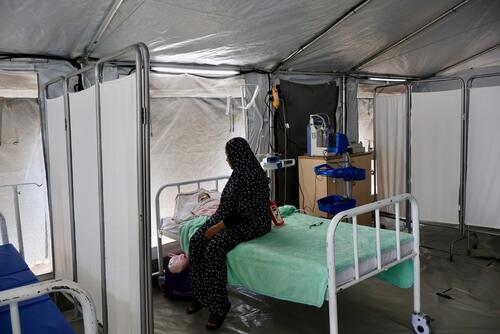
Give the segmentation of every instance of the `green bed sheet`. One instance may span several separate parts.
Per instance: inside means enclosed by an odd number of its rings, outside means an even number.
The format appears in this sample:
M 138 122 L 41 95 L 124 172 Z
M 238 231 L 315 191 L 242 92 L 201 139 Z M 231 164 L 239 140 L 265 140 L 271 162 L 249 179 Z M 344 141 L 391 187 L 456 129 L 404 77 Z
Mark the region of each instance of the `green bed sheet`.
M 228 284 L 242 286 L 257 293 L 284 300 L 320 307 L 323 303 L 327 294 L 326 235 L 330 220 L 298 213 L 294 206 L 279 207 L 285 219 L 285 225 L 281 227 L 274 226 L 269 233 L 259 238 L 240 244 L 227 255 Z M 335 250 L 336 272 L 339 273 L 353 266 L 352 225 L 340 222 L 335 235 Z M 413 283 L 413 267 L 410 259 L 378 275 L 380 279 L 403 288 L 410 288 Z M 363 226 L 358 226 L 358 238 L 360 262 L 375 256 L 375 229 Z M 181 247 L 187 254 L 191 237 L 205 222 L 208 217 L 196 217 L 182 223 L 179 230 Z M 381 230 L 381 238 L 382 254 L 396 248 L 395 232 L 390 230 Z M 412 235 L 401 232 L 401 245 L 413 241 Z

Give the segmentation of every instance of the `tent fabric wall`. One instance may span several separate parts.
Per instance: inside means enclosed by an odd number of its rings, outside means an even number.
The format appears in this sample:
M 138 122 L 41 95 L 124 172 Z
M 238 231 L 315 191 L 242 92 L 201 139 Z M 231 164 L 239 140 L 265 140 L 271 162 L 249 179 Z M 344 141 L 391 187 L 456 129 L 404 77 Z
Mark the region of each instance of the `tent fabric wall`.
M 498 125 L 500 121 L 500 113 L 498 109 L 500 102 L 500 85 L 491 87 L 471 88 L 470 93 L 469 122 L 468 129 L 468 149 L 465 220 L 467 225 L 496 229 L 500 229 L 500 216 L 498 212 L 498 203 L 500 203 L 500 175 L 498 171 L 500 167 L 500 162 L 498 153 Z
M 255 74 L 225 78 L 207 78 L 191 75 L 153 74 L 151 76 L 151 136 L 150 140 L 151 154 L 151 197 L 155 197 L 158 188 L 165 184 L 201 178 L 230 175 L 231 171 L 225 159 L 225 144 L 231 137 L 246 137 L 245 122 L 247 123 L 248 141 L 255 152 L 267 153 L 269 136 L 267 116 L 263 107 L 267 90 L 267 79 L 265 75 Z M 176 190 L 165 189 L 160 199 L 162 216 L 172 216 Z M 244 114 L 241 99 L 243 93 L 248 105 L 258 85 L 258 94 L 254 104 Z M 156 238 L 152 238 L 153 247 L 156 244 Z M 156 222 L 152 222 L 154 231 L 156 228 Z M 215 184 L 207 184 L 206 187 L 213 187 Z M 190 191 L 186 186 L 182 191 Z
M 460 178 L 461 152 L 461 90 L 444 91 L 420 93 L 412 93 L 411 124 L 411 189 L 419 204 L 419 213 L 423 221 L 428 221 L 452 224 L 458 224 Z
M 17 98 L 38 98 L 38 89 L 37 76 L 36 72 L 32 71 L 4 71 L 0 70 L 0 97 Z
M 138 162 L 137 139 L 136 84 L 136 76 L 134 74 L 117 80 L 102 83 L 100 87 L 101 111 L 104 216 L 105 228 L 105 243 L 106 277 L 109 333 L 137 334 L 141 331 L 141 304 L 140 291 L 141 278 L 139 254 L 140 248 L 138 239 L 141 219 L 139 215 Z
M 375 141 L 376 163 L 376 180 L 377 198 L 382 199 L 406 192 L 406 157 L 407 97 L 404 93 L 384 94 L 378 93 L 375 98 Z
M 40 114 L 39 106 L 35 99 L 17 98 L 8 99 L 0 98 L 1 127 L 0 154 L 0 212 L 5 216 L 10 241 L 17 246 L 17 232 L 15 224 L 14 194 L 12 187 L 1 187 L 1 185 L 28 183 L 35 183 L 41 185 L 40 187 L 32 184 L 18 187 L 21 223 L 23 227 L 24 255 L 26 261 L 36 273 L 40 273 L 35 266 L 44 266 L 44 270 L 50 271 L 50 267 L 52 259 L 51 254 L 50 228 L 48 210 L 44 160 L 42 146 Z
M 89 292 L 95 303 L 98 321 L 102 322 L 101 265 L 101 258 L 99 206 L 97 147 L 96 114 L 95 85 L 80 92 L 69 94 L 69 107 L 71 126 L 72 159 L 75 227 L 78 283 Z
M 67 164 L 66 139 L 64 107 L 64 96 L 46 100 L 46 115 L 49 152 L 49 182 L 51 198 L 51 215 L 53 232 L 54 264 L 55 277 L 73 280 L 73 272 L 72 253 L 69 199 L 68 173 Z
M 242 111 L 235 108 L 231 115 L 226 115 L 226 99 L 172 98 L 153 98 L 151 104 L 151 117 L 152 133 L 150 141 L 151 149 L 151 183 L 152 199 L 156 194 L 157 189 L 164 184 L 218 176 L 231 175 L 231 170 L 226 162 L 225 151 L 225 144 L 230 138 L 239 136 L 245 137 L 244 119 Z M 162 216 L 173 215 L 173 206 L 176 193 L 165 190 L 160 199 Z

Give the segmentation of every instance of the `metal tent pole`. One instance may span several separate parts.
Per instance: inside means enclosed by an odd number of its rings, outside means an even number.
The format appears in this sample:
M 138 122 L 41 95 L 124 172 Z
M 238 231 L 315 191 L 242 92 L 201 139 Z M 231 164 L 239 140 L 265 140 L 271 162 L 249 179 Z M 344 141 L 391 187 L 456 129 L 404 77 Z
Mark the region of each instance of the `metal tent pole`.
M 49 97 L 49 87 L 65 79 L 62 75 L 51 80 L 44 84 L 43 88 L 39 94 L 41 94 L 39 98 L 40 102 L 42 139 L 43 147 L 46 176 L 47 195 L 49 215 L 51 244 L 52 269 L 55 278 L 56 267 L 54 245 L 54 228 L 52 214 L 53 210 L 52 201 L 52 195 L 50 183 L 51 178 L 50 157 L 48 126 L 48 119 L 46 106 L 46 102 Z M 38 79 L 39 81 L 39 74 Z

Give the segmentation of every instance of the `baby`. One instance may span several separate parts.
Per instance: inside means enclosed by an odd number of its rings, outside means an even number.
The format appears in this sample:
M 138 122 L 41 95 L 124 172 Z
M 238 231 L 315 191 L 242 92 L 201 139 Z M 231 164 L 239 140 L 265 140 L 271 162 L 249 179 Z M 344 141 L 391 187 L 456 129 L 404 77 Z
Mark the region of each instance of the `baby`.
M 211 216 L 215 213 L 218 207 L 220 202 L 219 199 L 211 198 L 209 193 L 205 192 L 201 192 L 198 196 L 198 205 L 193 209 L 191 213 L 196 216 L 206 216 L 210 217 Z
M 198 203 L 200 203 L 204 201 L 205 200 L 210 198 L 210 195 L 206 192 L 201 192 L 198 196 Z

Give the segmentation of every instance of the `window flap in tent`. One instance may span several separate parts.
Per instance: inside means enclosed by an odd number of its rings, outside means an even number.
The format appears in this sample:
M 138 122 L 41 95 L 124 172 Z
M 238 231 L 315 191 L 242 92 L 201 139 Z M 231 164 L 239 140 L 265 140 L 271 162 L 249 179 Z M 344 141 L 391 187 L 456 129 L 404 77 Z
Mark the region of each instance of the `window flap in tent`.
M 22 71 L 4 71 L 0 70 L 0 97 L 13 98 L 38 98 L 38 89 L 37 76 L 36 72 Z

